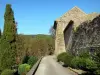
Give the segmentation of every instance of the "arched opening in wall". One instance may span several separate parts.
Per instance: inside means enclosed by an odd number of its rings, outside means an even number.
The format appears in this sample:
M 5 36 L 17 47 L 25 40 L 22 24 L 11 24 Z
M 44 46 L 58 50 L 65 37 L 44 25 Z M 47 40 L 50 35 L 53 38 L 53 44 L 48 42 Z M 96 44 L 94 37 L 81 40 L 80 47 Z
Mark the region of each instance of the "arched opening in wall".
M 72 30 L 74 22 L 71 20 L 70 21 L 66 27 L 64 31 L 64 36 L 65 46 L 67 49 L 70 45 L 71 47 L 72 36 L 71 38 L 72 34 Z

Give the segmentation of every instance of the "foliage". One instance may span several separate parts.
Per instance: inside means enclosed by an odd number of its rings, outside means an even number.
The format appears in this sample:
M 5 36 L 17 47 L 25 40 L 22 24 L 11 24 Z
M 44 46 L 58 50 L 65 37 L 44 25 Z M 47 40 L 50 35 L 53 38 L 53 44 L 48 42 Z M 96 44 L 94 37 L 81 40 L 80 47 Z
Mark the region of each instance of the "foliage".
M 71 62 L 71 66 L 74 68 L 79 68 L 79 63 L 84 59 L 82 59 L 79 57 L 74 57 Z M 84 64 L 80 65 L 83 66 L 83 65 Z M 84 60 L 83 63 L 85 62 Z
M 46 55 L 50 55 L 54 53 L 54 49 L 55 45 L 54 44 L 54 40 L 51 35 L 42 35 L 44 34 L 38 35 L 26 35 L 21 34 L 17 35 L 16 41 L 17 55 L 17 62 L 18 64 L 23 62 L 23 60 L 25 57 L 27 53 L 29 56 L 35 55 L 33 56 L 40 57 Z
M 40 57 L 46 55 L 53 54 L 54 50 L 54 39 L 49 35 L 41 35 L 43 34 L 39 35 L 32 35 L 34 36 L 30 35 L 25 35 L 19 34 L 18 36 L 17 34 L 16 40 L 16 44 L 17 58 L 16 57 L 17 61 L 16 60 L 17 64 L 21 64 L 22 63 L 24 58 L 25 58 L 26 54 L 28 54 L 30 56 L 35 55 L 33 56 Z M 8 44 L 7 46 L 9 46 Z M 6 45 L 5 46 L 6 48 Z
M 61 61 L 65 60 L 63 58 L 66 54 L 66 52 L 59 54 L 57 57 L 58 62 Z
M 16 58 L 15 60 L 16 56 L 16 35 L 17 31 L 14 18 L 13 11 L 10 4 L 7 4 L 6 7 L 6 9 L 4 17 L 4 29 L 3 34 L 1 38 L 1 39 L 0 43 L 1 41 L 0 46 L 1 44 L 0 53 L 0 69 L 3 70 L 7 68 L 11 68 L 11 66 L 13 66 L 16 62 Z
M 27 49 L 27 51 L 29 54 L 30 55 L 34 55 L 39 57 L 42 56 L 47 55 L 51 53 L 51 55 L 54 51 L 54 41 L 50 35 L 37 35 L 35 36 L 29 40 L 28 38 L 27 41 L 25 45 L 25 49 Z M 28 45 L 27 43 L 28 41 Z
M 93 57 L 94 59 L 97 63 L 99 68 L 100 68 L 100 49 L 98 50 L 96 50 L 96 55 Z
M 100 50 L 96 50 L 96 54 L 94 58 L 94 59 L 97 63 L 97 67 L 98 67 L 94 73 L 96 75 L 100 75 Z
M 1 28 L 0 30 L 0 39 L 1 37 Z
M 96 57 L 98 63 L 99 61 L 100 63 L 100 52 L 98 52 L 96 56 L 97 58 Z
M 7 38 L 7 41 L 11 42 L 15 41 L 16 33 L 16 26 L 14 18 L 14 14 L 10 4 L 7 4 L 6 7 L 6 9 L 4 17 L 5 21 L 4 26 L 3 36 L 4 36 L 6 40 Z
M 31 67 L 38 61 L 38 58 L 34 56 L 31 56 L 29 60 L 28 59 L 28 64 L 32 66 Z
M 50 55 L 54 53 L 54 49 L 55 45 L 54 44 L 54 40 L 51 35 L 46 35 L 40 34 L 42 35 L 38 34 L 40 35 L 26 35 L 21 34 L 17 35 L 16 41 L 17 55 L 17 63 L 20 64 L 18 63 L 23 63 L 23 59 L 25 58 L 26 54 L 30 56 L 34 56 L 33 55 L 37 57 L 40 57 L 46 55 Z
M 22 63 L 25 64 L 23 63 L 28 63 L 28 61 L 30 57 L 26 54 L 26 55 L 23 60 Z
M 90 75 L 93 74 L 93 75 L 99 75 L 100 74 L 100 53 L 99 53 L 99 50 L 95 50 L 96 52 L 96 53 L 91 55 L 88 52 L 82 52 L 82 53 L 81 52 L 80 55 L 73 58 L 71 62 L 71 67 L 73 67 L 73 68 L 81 69 L 84 70 L 88 72 L 85 74 L 84 75 Z M 83 75 L 83 74 L 82 75 Z
M 16 49 L 17 53 L 16 58 L 16 64 L 21 64 L 22 63 L 24 58 L 25 58 L 26 54 L 26 52 L 24 48 L 24 39 L 23 35 L 18 34 L 16 38 Z
M 19 64 L 23 62 L 26 63 L 28 60 L 26 56 L 25 61 L 22 61 L 26 55 L 27 53 L 29 56 L 34 55 L 38 57 L 46 55 L 53 54 L 54 50 L 54 40 L 51 35 L 35 35 L 37 36 L 29 35 L 20 35 L 18 34 L 17 36 L 17 30 L 15 21 L 14 16 L 14 14 L 10 4 L 7 4 L 6 7 L 6 9 L 4 17 L 4 28 L 3 33 L 1 38 L 1 33 L 0 31 L 0 35 L 1 39 L 0 37 L 0 71 L 5 69 L 7 68 L 9 69 L 16 64 Z M 30 58 L 30 62 L 28 63 L 33 64 L 33 60 L 31 60 L 34 58 Z M 34 60 L 35 62 L 36 60 L 36 59 Z
M 60 61 L 64 62 L 64 65 L 70 66 L 72 64 L 70 64 L 73 57 L 70 53 L 62 52 L 64 53 L 62 53 L 57 56 L 57 60 Z
M 56 32 L 54 28 L 53 27 L 52 25 L 49 31 L 50 35 L 54 38 L 55 38 L 55 32 Z
M 76 56 L 78 57 L 74 57 L 71 62 L 71 66 L 75 68 L 81 69 L 85 70 L 92 71 L 96 69 L 97 69 L 97 67 L 96 62 L 91 59 L 87 58 L 83 58 Z
M 14 75 L 14 71 L 10 69 L 7 69 L 3 70 L 4 71 L 0 74 L 3 75 Z
M 100 75 L 100 69 L 99 69 L 95 71 L 94 74 L 96 75 Z
M 85 59 L 86 65 L 86 69 L 92 71 L 93 71 L 97 69 L 97 65 L 96 62 L 91 59 Z
M 85 51 L 87 52 L 83 52 L 79 54 L 79 57 L 86 58 L 91 58 L 90 54 L 88 53 L 90 52 Z
M 28 64 L 23 64 L 19 65 L 18 69 L 18 73 L 21 75 L 26 75 L 26 74 L 30 69 L 30 65 Z

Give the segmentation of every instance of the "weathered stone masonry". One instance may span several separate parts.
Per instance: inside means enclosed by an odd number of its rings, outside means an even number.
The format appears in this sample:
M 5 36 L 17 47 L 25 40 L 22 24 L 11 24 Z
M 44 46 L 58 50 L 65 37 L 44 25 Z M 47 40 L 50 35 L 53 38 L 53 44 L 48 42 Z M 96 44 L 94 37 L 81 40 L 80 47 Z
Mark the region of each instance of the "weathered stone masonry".
M 86 21 L 81 24 L 80 25 L 77 29 L 76 32 L 75 31 L 73 36 L 72 40 L 73 38 L 72 45 L 72 46 L 70 50 L 72 54 L 73 53 L 75 55 L 77 55 L 85 51 L 91 53 L 92 51 L 92 54 L 96 52 L 98 50 L 100 50 L 100 15 L 98 16 L 91 21 Z
M 72 44 L 72 34 L 73 36 L 72 29 L 74 29 L 75 31 L 76 27 L 77 27 L 83 22 L 87 20 L 91 20 L 98 15 L 97 13 L 87 14 L 82 11 L 82 10 L 75 6 L 75 7 L 70 10 L 61 17 L 57 19 L 54 23 L 54 29 L 56 30 L 55 41 L 55 54 L 57 55 L 63 52 L 67 52 L 65 51 L 69 49 L 67 48 L 70 48 Z

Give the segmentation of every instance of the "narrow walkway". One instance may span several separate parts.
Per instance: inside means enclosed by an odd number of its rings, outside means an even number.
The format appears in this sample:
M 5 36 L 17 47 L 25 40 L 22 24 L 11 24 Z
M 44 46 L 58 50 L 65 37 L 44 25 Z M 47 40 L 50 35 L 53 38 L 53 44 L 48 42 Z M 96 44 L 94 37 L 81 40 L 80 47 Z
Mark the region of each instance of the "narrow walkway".
M 73 72 L 68 69 L 63 67 L 57 62 L 53 59 L 53 56 L 47 56 L 43 58 L 39 66 L 39 67 L 36 72 L 35 75 L 77 75 L 77 74 Z

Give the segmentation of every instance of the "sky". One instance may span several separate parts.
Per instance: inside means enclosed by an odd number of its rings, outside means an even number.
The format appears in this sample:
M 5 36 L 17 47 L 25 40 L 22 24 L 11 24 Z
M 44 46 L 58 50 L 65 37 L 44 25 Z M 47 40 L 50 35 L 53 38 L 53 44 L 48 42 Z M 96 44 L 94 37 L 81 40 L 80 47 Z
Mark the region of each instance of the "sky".
M 54 20 L 55 20 L 60 17 L 69 10 L 75 6 L 77 6 L 81 9 L 86 13 L 88 14 L 94 12 L 100 13 L 100 0 L 0 0 L 0 28 L 3 32 L 4 21 L 4 17 L 5 9 L 6 4 L 11 4 L 12 6 L 13 12 L 14 10 L 14 15 L 15 19 L 18 24 L 17 29 L 18 27 L 18 33 L 21 34 L 28 34 L 26 35 L 35 34 L 49 34 L 49 29 L 50 31 L 51 26 L 53 26 Z

